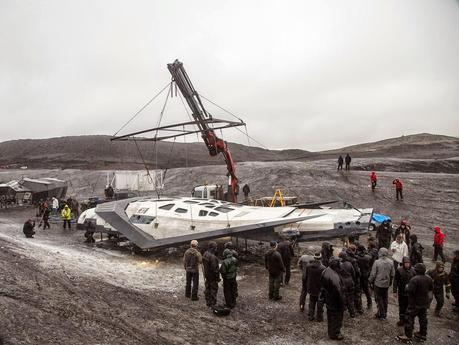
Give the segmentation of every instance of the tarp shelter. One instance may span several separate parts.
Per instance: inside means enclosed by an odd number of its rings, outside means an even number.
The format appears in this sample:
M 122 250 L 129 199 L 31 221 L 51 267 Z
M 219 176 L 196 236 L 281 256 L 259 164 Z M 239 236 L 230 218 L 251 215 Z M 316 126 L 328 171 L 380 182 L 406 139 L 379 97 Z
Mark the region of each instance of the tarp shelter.
M 162 172 L 150 171 L 150 177 L 144 171 L 115 171 L 113 180 L 112 185 L 116 191 L 137 191 L 142 192 L 153 191 L 157 189 L 161 189 L 163 186 L 162 176 L 163 178 Z
M 21 203 L 30 201 L 31 195 L 31 190 L 20 184 L 19 181 L 15 180 L 0 184 L 0 201 L 3 203 L 17 203 L 21 204 Z
M 68 187 L 67 181 L 61 180 L 54 178 L 44 178 L 38 179 L 24 178 L 18 183 L 32 192 L 32 201 L 35 202 L 39 201 L 41 199 L 45 200 L 54 196 L 59 199 L 64 199 L 66 195 Z

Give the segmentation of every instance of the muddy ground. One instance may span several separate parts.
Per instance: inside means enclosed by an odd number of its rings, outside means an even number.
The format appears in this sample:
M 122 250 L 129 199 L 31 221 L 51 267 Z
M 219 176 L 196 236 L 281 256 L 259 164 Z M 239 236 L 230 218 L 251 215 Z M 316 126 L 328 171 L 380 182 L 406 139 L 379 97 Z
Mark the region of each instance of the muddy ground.
M 326 336 L 326 325 L 307 321 L 307 316 L 298 312 L 298 299 L 301 287 L 300 272 L 294 269 L 291 285 L 282 289 L 283 300 L 278 302 L 267 301 L 267 277 L 259 255 L 246 255 L 240 267 L 238 305 L 230 317 L 216 318 L 205 306 L 202 287 L 200 291 L 200 301 L 192 303 L 184 297 L 184 276 L 180 261 L 184 248 L 154 253 L 148 256 L 133 255 L 127 250 L 110 248 L 106 243 L 89 246 L 82 243 L 82 233 L 75 230 L 62 230 L 59 224 L 53 224 L 50 230 L 39 230 L 34 239 L 25 239 L 21 231 L 24 220 L 36 212 L 30 208 L 0 210 L 0 334 L 5 344 L 305 344 L 333 344 Z M 270 194 L 278 185 L 284 185 L 289 193 L 298 195 L 303 201 L 339 198 L 349 201 L 359 207 L 374 207 L 377 211 L 390 214 L 396 220 L 407 217 L 426 248 L 426 257 L 431 255 L 432 234 L 429 227 L 438 223 L 443 226 L 447 235 L 446 245 L 448 254 L 459 245 L 458 227 L 459 175 L 451 174 L 380 172 L 380 188 L 373 194 L 368 186 L 368 172 L 354 171 L 347 173 L 335 172 L 333 161 L 319 161 L 311 163 L 245 163 L 238 166 L 242 182 L 249 182 L 255 195 Z M 396 327 L 397 309 L 395 298 L 391 295 L 388 319 L 385 323 L 374 320 L 375 307 L 354 319 L 346 317 L 343 332 L 346 337 L 345 344 L 396 344 L 395 338 L 402 330 Z M 223 166 L 188 169 L 173 169 L 168 172 L 166 186 L 170 195 L 187 194 L 193 185 L 219 178 L 224 172 Z M 430 312 L 428 344 L 459 344 L 459 318 L 451 313 L 451 302 L 447 300 L 443 318 L 436 318 Z M 92 182 L 101 172 L 62 171 L 72 179 L 73 192 L 78 196 L 86 194 L 84 181 Z M 391 182 L 394 176 L 400 176 L 406 184 L 405 202 L 395 202 Z M 255 244 L 249 248 L 255 254 L 261 254 L 266 247 Z M 314 250 L 320 243 L 307 243 L 299 250 Z M 58 172 L 40 171 L 33 176 L 51 174 L 59 178 Z M 93 188 L 97 193 L 104 186 Z M 433 267 L 431 261 L 427 260 L 429 267 Z M 218 297 L 222 301 L 221 288 Z

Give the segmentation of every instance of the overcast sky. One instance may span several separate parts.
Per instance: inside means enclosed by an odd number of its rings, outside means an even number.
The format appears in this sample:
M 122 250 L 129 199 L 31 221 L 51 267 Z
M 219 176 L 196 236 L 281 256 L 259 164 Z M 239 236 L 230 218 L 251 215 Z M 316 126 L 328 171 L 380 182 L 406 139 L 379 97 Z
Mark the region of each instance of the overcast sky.
M 241 117 L 248 124 L 248 133 L 269 148 L 299 148 L 309 150 L 322 150 L 397 136 L 422 132 L 459 136 L 459 1 L 439 0 L 234 1 L 130 1 L 0 0 L 0 141 L 23 138 L 43 138 L 70 135 L 97 134 L 113 134 L 147 101 L 171 80 L 166 64 L 180 58 L 198 92 Z M 158 99 L 123 132 L 156 126 L 165 95 Z M 162 124 L 186 121 L 187 115 L 179 99 L 173 98 L 166 109 Z M 225 139 L 247 144 L 247 139 L 234 129 L 223 133 Z M 211 105 L 208 109 L 217 117 L 231 118 Z

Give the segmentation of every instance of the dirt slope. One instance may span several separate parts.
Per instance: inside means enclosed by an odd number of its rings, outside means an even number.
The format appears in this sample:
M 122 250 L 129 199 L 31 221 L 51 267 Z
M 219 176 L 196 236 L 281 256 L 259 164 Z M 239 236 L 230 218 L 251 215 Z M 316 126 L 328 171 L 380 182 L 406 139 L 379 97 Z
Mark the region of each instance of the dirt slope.
M 142 169 L 145 161 L 150 168 L 158 167 L 163 168 L 210 165 L 224 164 L 223 156 L 210 157 L 204 143 L 183 143 L 159 142 L 156 147 L 152 142 L 139 142 L 137 147 L 134 142 L 112 142 L 108 136 L 75 136 L 46 139 L 26 140 L 16 140 L 0 143 L 0 167 L 5 166 L 37 168 L 120 169 Z M 363 144 L 335 150 L 314 153 L 298 149 L 278 150 L 268 150 L 257 147 L 241 145 L 234 143 L 228 144 L 236 162 L 254 161 L 315 160 L 327 158 L 336 159 L 336 155 L 350 152 L 355 157 L 376 157 L 444 160 L 450 158 L 459 157 L 459 138 L 427 134 L 420 134 L 384 140 L 379 142 Z

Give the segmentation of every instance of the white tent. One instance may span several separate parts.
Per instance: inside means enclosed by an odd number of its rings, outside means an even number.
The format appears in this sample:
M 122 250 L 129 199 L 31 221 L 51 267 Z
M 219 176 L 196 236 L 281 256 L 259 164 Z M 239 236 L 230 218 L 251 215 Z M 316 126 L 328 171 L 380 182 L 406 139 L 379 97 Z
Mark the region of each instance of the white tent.
M 115 190 L 120 191 L 120 190 L 127 191 L 151 191 L 158 190 L 163 188 L 163 172 L 159 170 L 157 171 L 150 171 L 148 175 L 145 171 L 115 171 L 111 184 Z

